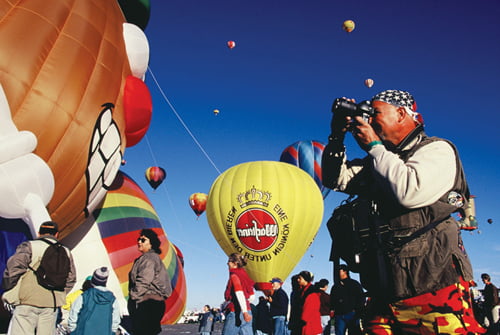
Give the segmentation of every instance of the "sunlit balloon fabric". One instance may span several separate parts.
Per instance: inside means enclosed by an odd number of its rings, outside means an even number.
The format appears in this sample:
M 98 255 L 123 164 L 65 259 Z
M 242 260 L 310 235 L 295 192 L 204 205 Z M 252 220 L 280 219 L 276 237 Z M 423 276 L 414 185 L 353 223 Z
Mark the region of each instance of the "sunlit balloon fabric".
M 344 20 L 342 27 L 345 31 L 349 33 L 353 31 L 355 29 L 355 25 L 354 21 L 350 20 L 346 20 L 345 22 Z
M 300 168 L 309 174 L 314 180 L 321 191 L 324 199 L 330 193 L 330 189 L 322 185 L 322 175 L 321 166 L 322 154 L 325 146 L 323 143 L 316 141 L 298 141 L 285 148 L 280 157 L 280 161 L 292 164 Z
M 208 195 L 207 208 L 207 217 L 210 229 L 221 247 L 227 255 L 237 251 L 248 258 L 247 271 L 259 290 L 266 290 L 270 288 L 270 280 L 274 277 L 287 278 L 314 239 L 320 226 L 323 215 L 323 201 L 321 193 L 313 179 L 304 171 L 291 164 L 274 161 L 256 161 L 236 165 L 227 170 L 218 177 L 213 184 Z
M 156 166 L 154 166 L 146 169 L 145 173 L 145 177 L 148 182 L 153 189 L 156 189 L 163 182 L 166 177 L 166 173 L 164 169 L 160 167 Z
M 190 206 L 195 213 L 198 217 L 205 211 L 208 195 L 204 193 L 193 193 L 189 198 L 189 202 Z
M 137 246 L 137 239 L 142 228 L 151 228 L 157 233 L 161 241 L 162 254 L 160 256 L 167 268 L 172 283 L 173 293 L 166 301 L 166 312 L 162 320 L 162 324 L 173 324 L 181 317 L 184 311 L 186 302 L 186 285 L 182 262 L 176 252 L 176 247 L 169 241 L 156 213 L 149 200 L 139 186 L 126 174 L 119 172 L 112 187 L 106 196 L 102 209 L 95 211 L 96 222 L 111 263 L 120 283 L 124 296 L 128 297 L 128 274 L 135 259 L 140 256 Z
M 126 52 L 123 25 L 125 20 L 117 0 L 59 0 L 55 1 L 35 0 L 13 1 L 0 0 L 0 84 L 3 88 L 10 108 L 8 115 L 17 129 L 30 132 L 35 136 L 37 143 L 33 153 L 46 163 L 53 175 L 55 188 L 47 207 L 52 219 L 60 223 L 61 238 L 73 231 L 102 200 L 118 171 L 126 143 L 125 118 L 123 107 L 124 87 L 127 76 L 131 75 L 130 62 Z M 3 120 L 0 124 L 0 138 L 4 137 Z M 20 169 L 16 175 L 23 175 Z

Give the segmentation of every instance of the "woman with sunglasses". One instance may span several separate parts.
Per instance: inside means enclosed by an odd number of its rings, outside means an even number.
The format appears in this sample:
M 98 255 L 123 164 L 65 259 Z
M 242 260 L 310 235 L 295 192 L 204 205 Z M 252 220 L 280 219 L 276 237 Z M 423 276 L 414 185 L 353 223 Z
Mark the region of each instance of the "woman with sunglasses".
M 160 245 L 161 243 L 156 233 L 151 229 L 142 229 L 139 237 L 137 241 L 138 249 L 142 254 L 135 260 L 129 275 L 129 292 L 128 309 L 131 321 L 133 335 L 155 335 L 161 333 L 161 320 L 165 311 L 165 300 L 172 293 L 171 281 L 165 266 L 160 257 L 161 252 Z
M 246 260 L 240 253 L 234 253 L 229 256 L 227 265 L 229 269 L 229 278 L 224 295 L 225 299 L 225 307 L 224 312 L 226 316 L 222 332 L 223 335 L 253 335 L 252 318 L 250 303 L 254 298 L 254 283 L 245 270 Z

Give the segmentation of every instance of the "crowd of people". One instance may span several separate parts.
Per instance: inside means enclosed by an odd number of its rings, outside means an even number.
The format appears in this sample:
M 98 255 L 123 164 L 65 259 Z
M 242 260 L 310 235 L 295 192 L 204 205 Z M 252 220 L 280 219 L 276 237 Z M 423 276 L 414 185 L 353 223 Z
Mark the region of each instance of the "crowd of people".
M 314 283 L 314 275 L 308 271 L 303 271 L 291 277 L 292 290 L 289 295 L 284 291 L 282 279 L 277 277 L 271 279 L 272 289 L 255 300 L 254 283 L 248 276 L 244 268 L 246 261 L 242 254 L 234 253 L 229 256 L 228 265 L 230 274 L 225 293 L 225 302 L 222 309 L 225 319 L 222 334 L 227 335 L 249 334 L 262 335 L 309 335 L 330 334 L 333 315 L 335 334 L 345 334 L 347 329 L 352 334 L 361 334 L 360 319 L 365 303 L 365 298 L 363 290 L 360 284 L 349 276 L 349 272 L 345 264 L 340 269 L 340 281 L 334 285 L 328 294 L 329 281 L 324 278 Z M 200 320 L 208 320 L 208 306 L 206 306 Z M 206 330 L 205 321 L 200 322 L 200 334 Z
M 228 317 L 224 322 L 222 334 L 227 335 L 252 334 L 257 335 L 329 335 L 333 333 L 337 335 L 376 334 L 411 334 L 411 332 L 374 332 L 367 330 L 367 319 L 371 297 L 358 281 L 350 277 L 350 272 L 347 264 L 341 264 L 338 269 L 338 279 L 332 286 L 328 294 L 329 281 L 324 278 L 314 282 L 314 275 L 307 270 L 291 276 L 291 291 L 289 296 L 282 287 L 283 282 L 279 277 L 272 278 L 271 283 L 274 289 L 254 299 L 253 282 L 238 279 L 246 276 L 244 269 L 245 260 L 239 253 L 231 254 L 228 264 L 230 268 L 238 268 L 238 275 L 231 271 L 225 296 L 227 301 L 223 306 L 222 313 Z M 486 329 L 477 333 L 499 334 L 500 304 L 497 287 L 491 283 L 489 274 L 481 274 L 485 286 L 480 295 L 473 296 L 472 302 L 476 307 L 480 306 L 482 313 L 475 313 L 477 322 Z M 199 329 L 201 335 L 209 335 L 214 331 L 213 324 L 216 315 L 209 310 L 208 304 L 200 316 L 200 324 Z M 426 332 L 426 334 L 438 334 L 438 332 Z M 238 265 L 231 265 L 233 259 Z M 453 298 L 449 296 L 447 300 L 452 302 Z M 240 300 L 244 308 L 239 308 Z M 417 330 L 420 324 L 415 324 Z
M 41 224 L 37 239 L 21 243 L 14 254 L 8 260 L 3 275 L 2 286 L 5 291 L 2 297 L 4 308 L 12 313 L 7 331 L 7 335 L 40 334 L 38 335 L 52 334 L 56 332 L 86 335 L 113 334 L 121 334 L 127 331 L 121 326 L 122 318 L 118 302 L 113 292 L 106 287 L 110 269 L 104 266 L 99 267 L 83 282 L 82 287 L 70 293 L 76 282 L 76 272 L 71 251 L 58 241 L 58 223 L 50 221 Z M 154 335 L 161 332 L 161 320 L 165 311 L 165 301 L 172 293 L 171 282 L 167 270 L 160 258 L 161 251 L 159 238 L 152 229 L 142 229 L 137 240 L 138 249 L 141 254 L 134 262 L 129 275 L 129 290 L 128 309 L 130 325 L 129 330 L 131 334 Z

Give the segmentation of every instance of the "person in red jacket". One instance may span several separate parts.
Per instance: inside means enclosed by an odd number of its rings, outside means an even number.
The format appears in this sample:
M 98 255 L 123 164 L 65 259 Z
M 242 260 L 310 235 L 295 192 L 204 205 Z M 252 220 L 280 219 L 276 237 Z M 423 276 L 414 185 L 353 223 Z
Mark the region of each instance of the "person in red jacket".
M 311 283 L 313 279 L 313 274 L 308 271 L 300 271 L 297 281 L 300 287 L 300 292 L 303 303 L 301 316 L 302 324 L 302 335 L 317 335 L 322 334 L 323 330 L 321 323 L 320 304 L 320 294 Z
M 224 312 L 226 316 L 222 332 L 223 335 L 253 335 L 252 318 L 250 303 L 254 298 L 254 283 L 245 271 L 246 259 L 240 253 L 234 253 L 230 255 L 227 263 L 229 268 L 229 278 L 224 295 L 225 301 L 225 305 Z

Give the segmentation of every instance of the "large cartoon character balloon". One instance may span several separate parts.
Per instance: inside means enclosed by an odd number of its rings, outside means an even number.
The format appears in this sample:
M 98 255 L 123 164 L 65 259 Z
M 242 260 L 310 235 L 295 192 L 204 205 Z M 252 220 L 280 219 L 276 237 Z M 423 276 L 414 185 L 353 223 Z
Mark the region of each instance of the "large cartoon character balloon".
M 162 252 L 160 256 L 166 267 L 171 280 L 172 294 L 166 301 L 166 310 L 161 324 L 173 324 L 182 316 L 186 303 L 187 292 L 182 255 L 169 240 L 151 203 L 141 188 L 126 174 L 119 172 L 106 196 L 103 204 L 93 212 L 92 217 L 66 238 L 62 241 L 70 246 L 77 241 L 72 251 L 77 271 L 78 282 L 76 288 L 80 287 L 85 277 L 92 274 L 94 270 L 100 266 L 106 266 L 112 270 L 107 286 L 112 290 L 119 300 L 122 312 L 127 314 L 126 301 L 128 294 L 128 275 L 136 258 L 140 256 L 137 245 L 137 239 L 142 228 L 151 228 L 157 233 L 160 239 Z M 90 230 L 85 230 L 85 225 L 90 225 Z M 83 230 L 83 238 L 79 236 Z
M 149 54 L 146 37 L 140 28 L 127 23 L 116 0 L 59 0 L 48 3 L 44 0 L 9 1 L 0 0 L 0 190 L 0 217 L 11 219 L 23 218 L 35 232 L 41 222 L 50 218 L 60 224 L 62 238 L 74 230 L 100 203 L 118 171 L 125 147 L 137 143 L 147 130 L 151 115 L 151 98 L 146 86 L 139 77 L 143 77 Z
M 321 192 L 314 181 L 306 172 L 295 166 L 287 163 L 268 161 L 257 161 L 240 164 L 227 170 L 216 179 L 209 192 L 206 212 L 210 228 L 217 241 L 226 254 L 238 252 L 246 256 L 248 261 L 246 268 L 250 276 L 256 283 L 257 289 L 265 291 L 271 288 L 270 280 L 274 277 L 286 278 L 290 273 L 313 241 L 320 226 L 323 214 L 323 200 Z

